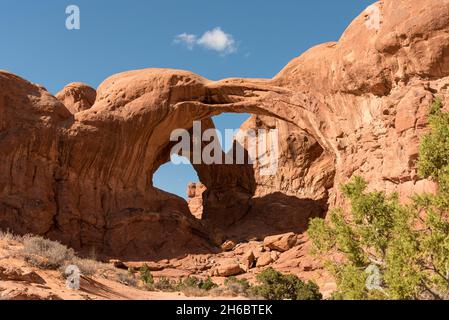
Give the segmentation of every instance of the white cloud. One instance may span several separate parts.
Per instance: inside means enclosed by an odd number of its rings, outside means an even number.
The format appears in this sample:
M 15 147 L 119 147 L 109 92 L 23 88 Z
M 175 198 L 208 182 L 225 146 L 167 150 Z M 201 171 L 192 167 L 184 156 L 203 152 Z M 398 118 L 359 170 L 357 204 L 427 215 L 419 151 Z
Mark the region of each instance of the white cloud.
M 197 41 L 197 36 L 193 34 L 182 33 L 184 34 L 180 34 L 175 37 L 175 43 L 183 43 L 191 50 L 192 50 Z
M 201 38 L 197 42 L 198 44 L 203 46 L 206 48 L 211 49 L 224 54 L 228 53 L 232 53 L 236 51 L 235 42 L 233 36 L 222 31 L 220 27 L 215 28 L 215 29 L 205 32 Z
M 175 43 L 184 43 L 191 51 L 196 44 L 205 48 L 216 51 L 223 55 L 237 52 L 237 50 L 233 36 L 224 32 L 219 26 L 213 29 L 208 31 L 206 31 L 199 39 L 197 35 L 184 33 L 180 34 L 175 37 Z

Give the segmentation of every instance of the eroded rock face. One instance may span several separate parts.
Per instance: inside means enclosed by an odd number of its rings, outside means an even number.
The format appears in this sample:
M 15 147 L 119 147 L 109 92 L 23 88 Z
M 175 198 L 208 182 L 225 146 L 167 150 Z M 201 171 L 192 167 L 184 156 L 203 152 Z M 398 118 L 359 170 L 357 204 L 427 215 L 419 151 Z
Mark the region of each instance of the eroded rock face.
M 238 222 L 230 226 L 227 230 L 228 235 L 238 240 L 261 239 L 269 235 L 291 232 L 302 233 L 307 229 L 309 220 L 315 217 L 324 217 L 328 209 L 329 191 L 333 187 L 335 171 L 333 156 L 322 148 L 313 137 L 289 122 L 271 117 L 254 115 L 242 125 L 241 130 L 248 130 L 277 130 L 279 151 L 277 169 L 273 174 L 265 175 L 263 170 L 270 161 L 256 161 L 253 166 L 253 180 L 254 187 L 247 211 L 240 216 Z M 225 226 L 229 216 L 229 212 L 223 211 L 223 219 L 219 219 L 220 211 L 214 210 L 209 218 Z
M 427 110 L 434 96 L 438 95 L 447 101 L 448 69 L 449 64 L 448 1 L 420 1 L 401 0 L 397 1 L 379 1 L 355 19 L 342 36 L 338 43 L 330 43 L 315 47 L 290 63 L 275 79 L 276 83 L 307 94 L 313 101 L 310 108 L 306 108 L 300 117 L 307 124 L 322 147 L 335 155 L 336 176 L 335 181 L 336 186 L 352 175 L 357 174 L 365 177 L 373 188 L 389 191 L 398 191 L 404 199 L 412 193 L 433 188 L 432 184 L 419 178 L 416 173 L 416 164 L 419 140 L 425 130 Z M 379 15 L 379 29 L 368 22 L 377 11 Z M 334 203 L 339 202 L 339 194 L 334 187 Z M 301 98 L 294 98 L 296 104 L 301 105 Z
M 55 188 L 57 184 L 60 154 L 58 148 L 60 133 L 73 122 L 73 117 L 63 104 L 41 87 L 32 84 L 10 73 L 0 72 L 0 201 L 0 228 L 5 229 L 9 228 L 19 233 L 47 234 L 53 224 L 53 219 L 58 210 L 58 201 Z
M 87 85 L 83 83 L 71 83 L 64 87 L 55 97 L 62 102 L 71 113 L 75 114 L 75 113 L 89 109 L 95 102 L 96 96 L 96 90 Z
M 419 140 L 425 131 L 428 106 L 437 94 L 449 106 L 449 2 L 440 0 L 386 0 L 377 3 L 354 20 L 338 42 L 317 46 L 291 62 L 273 79 L 230 79 L 214 82 L 185 71 L 158 69 L 131 71 L 112 76 L 100 85 L 95 94 L 90 88 L 80 84 L 69 85 L 55 98 L 44 89 L 7 72 L 0 72 L 0 227 L 22 233 L 29 232 L 60 240 L 75 248 L 116 256 L 153 258 L 212 250 L 211 235 L 220 232 L 239 235 L 244 228 L 248 237 L 266 237 L 271 232 L 294 226 L 304 230 L 310 216 L 324 216 L 327 206 L 341 203 L 338 186 L 356 173 L 365 177 L 373 189 L 399 192 L 405 200 L 411 193 L 434 188 L 433 184 L 417 177 L 416 166 Z M 191 129 L 193 121 L 202 120 L 205 128 L 213 127 L 210 118 L 224 112 L 240 112 L 256 114 L 245 127 L 278 127 L 281 138 L 280 170 L 272 177 L 259 176 L 257 166 L 194 165 L 207 191 L 203 195 L 203 221 L 199 221 L 190 214 L 186 201 L 152 187 L 152 174 L 170 158 L 170 133 L 177 128 Z

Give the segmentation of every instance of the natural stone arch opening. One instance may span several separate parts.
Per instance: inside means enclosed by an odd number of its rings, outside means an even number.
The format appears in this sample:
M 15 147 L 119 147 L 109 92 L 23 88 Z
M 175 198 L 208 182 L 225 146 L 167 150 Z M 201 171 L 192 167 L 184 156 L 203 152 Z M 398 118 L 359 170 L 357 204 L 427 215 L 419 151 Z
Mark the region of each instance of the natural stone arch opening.
M 171 159 L 156 170 L 152 178 L 152 185 L 157 188 L 164 191 L 178 196 L 187 200 L 190 211 L 195 218 L 203 220 L 203 193 L 207 191 L 207 187 L 202 182 L 199 177 L 197 172 L 192 164 L 191 159 L 176 154 L 172 154 Z M 207 127 L 212 123 L 216 131 L 216 137 L 213 138 L 218 140 L 221 148 L 218 152 L 223 153 L 222 159 L 224 160 L 225 155 L 230 158 L 235 158 L 235 136 L 239 131 L 241 127 L 251 116 L 251 114 L 229 112 L 218 115 L 211 118 L 204 122 Z
M 214 234 L 221 234 L 225 237 L 242 241 L 285 232 L 294 232 L 301 233 L 305 231 L 311 217 L 324 217 L 327 210 L 328 191 L 333 185 L 333 157 L 326 152 L 317 141 L 300 128 L 282 119 L 265 115 L 254 114 L 240 127 L 245 130 L 258 128 L 277 129 L 280 135 L 280 168 L 279 172 L 269 177 L 264 177 L 257 173 L 259 169 L 258 164 L 250 165 L 202 164 L 193 166 L 199 177 L 200 185 L 191 185 L 188 190 L 195 202 L 192 207 L 201 207 L 200 217 Z M 214 128 L 212 120 L 208 118 L 202 120 L 203 129 Z M 163 150 L 167 151 L 173 144 L 169 142 Z M 163 157 L 169 159 L 169 155 Z
M 169 161 L 159 167 L 155 172 L 152 179 L 152 185 L 161 190 L 178 196 L 187 200 L 186 187 L 191 182 L 199 182 L 199 178 L 197 173 L 188 159 L 183 157 L 173 155 L 174 161 Z

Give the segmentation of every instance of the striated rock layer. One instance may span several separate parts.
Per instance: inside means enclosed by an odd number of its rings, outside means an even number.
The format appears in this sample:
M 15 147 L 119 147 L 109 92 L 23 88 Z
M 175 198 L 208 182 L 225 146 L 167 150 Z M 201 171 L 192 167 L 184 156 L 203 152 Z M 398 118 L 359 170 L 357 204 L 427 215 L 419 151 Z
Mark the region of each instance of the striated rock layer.
M 418 177 L 416 171 L 419 139 L 426 130 L 428 106 L 437 94 L 449 106 L 449 0 L 384 0 L 373 5 L 352 22 L 339 41 L 314 47 L 291 62 L 274 79 L 229 79 L 213 82 L 186 71 L 159 69 L 131 71 L 112 76 L 101 84 L 96 91 L 80 83 L 71 84 L 55 97 L 42 88 L 7 72 L 0 72 L 0 228 L 45 235 L 79 249 L 130 258 L 175 256 L 188 252 L 210 251 L 226 234 L 260 238 L 276 231 L 304 231 L 310 216 L 324 216 L 328 207 L 341 203 L 338 186 L 354 174 L 364 176 L 374 189 L 399 192 L 404 200 L 412 193 L 434 188 L 433 184 Z M 257 165 L 194 165 L 201 181 L 207 189 L 203 194 L 203 220 L 199 221 L 191 215 L 185 200 L 152 187 L 152 177 L 155 171 L 170 159 L 170 133 L 177 128 L 191 129 L 193 121 L 202 119 L 203 129 L 213 127 L 210 118 L 224 112 L 238 112 L 255 114 L 243 127 L 250 128 L 278 128 L 280 135 L 280 167 L 275 176 L 259 176 Z

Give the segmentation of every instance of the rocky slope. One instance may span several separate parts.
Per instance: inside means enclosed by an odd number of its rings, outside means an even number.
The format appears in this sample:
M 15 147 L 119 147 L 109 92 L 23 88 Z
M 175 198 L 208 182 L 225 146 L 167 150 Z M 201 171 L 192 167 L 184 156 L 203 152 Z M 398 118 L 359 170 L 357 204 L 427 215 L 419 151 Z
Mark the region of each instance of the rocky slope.
M 94 90 L 81 83 L 71 84 L 55 97 L 42 88 L 8 72 L 0 72 L 0 228 L 22 233 L 33 233 L 57 239 L 78 250 L 95 251 L 104 255 L 132 259 L 156 259 L 171 258 L 191 253 L 211 253 L 226 239 L 248 240 L 291 231 L 303 233 L 311 216 L 325 216 L 327 208 L 341 203 L 338 186 L 354 174 L 362 175 L 374 189 L 398 192 L 404 200 L 412 193 L 434 188 L 433 183 L 418 178 L 415 167 L 420 136 L 425 132 L 427 108 L 437 94 L 449 106 L 449 2 L 444 0 L 385 0 L 374 4 L 353 21 L 338 42 L 323 44 L 313 48 L 291 62 L 274 79 L 231 79 L 211 81 L 186 71 L 155 69 L 131 71 L 112 76 Z M 224 112 L 242 112 L 255 114 L 244 127 L 274 127 L 279 129 L 281 145 L 280 169 L 273 177 L 260 176 L 253 165 L 194 165 L 201 181 L 207 189 L 203 194 L 203 220 L 194 219 L 185 200 L 152 187 L 152 176 L 159 167 L 170 159 L 170 133 L 177 128 L 191 129 L 194 120 L 203 120 L 203 129 L 213 127 L 210 117 Z
M 0 301 L 5 300 L 184 300 L 207 299 L 227 300 L 246 299 L 243 297 L 239 297 L 223 288 L 214 292 L 189 291 L 177 292 L 162 291 L 157 289 L 148 290 L 139 278 L 138 270 L 131 273 L 123 269 L 125 265 L 121 265 L 121 269 L 116 267 L 118 261 L 111 261 L 110 265 L 93 260 L 84 260 L 84 269 L 89 269 L 89 275 L 84 270 L 80 280 L 80 288 L 76 290 L 68 288 L 64 276 L 63 268 L 53 270 L 31 264 L 28 260 L 30 256 L 24 255 L 24 244 L 22 238 L 8 234 L 0 233 Z M 180 275 L 193 274 L 187 271 L 180 271 L 175 276 L 178 281 Z M 158 264 L 159 275 L 164 273 L 164 263 Z M 165 274 L 173 276 L 173 272 L 167 269 Z

